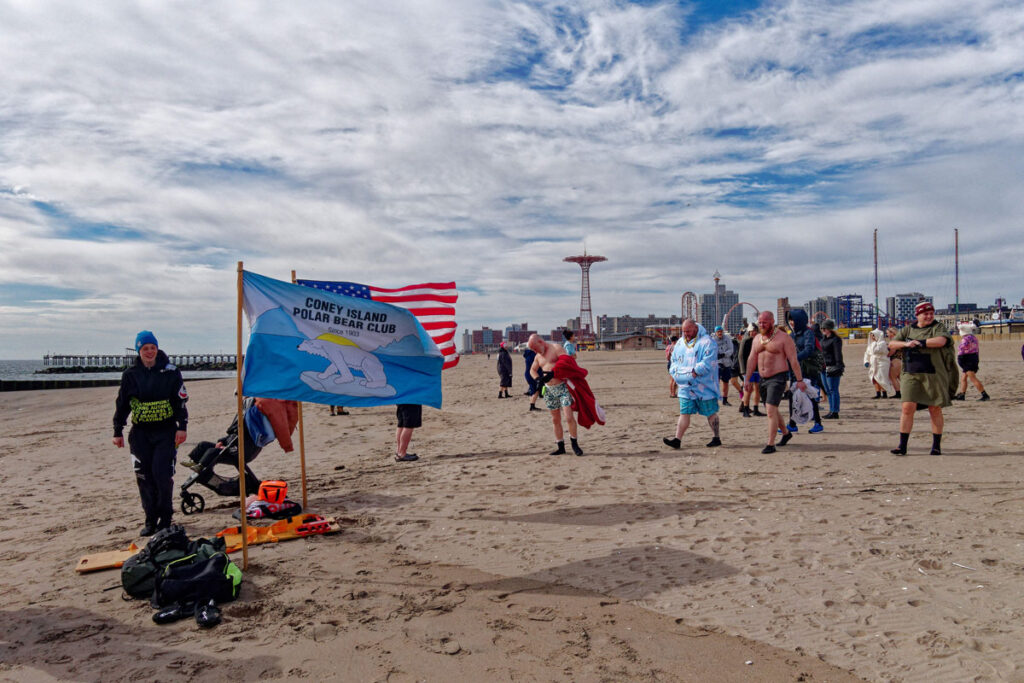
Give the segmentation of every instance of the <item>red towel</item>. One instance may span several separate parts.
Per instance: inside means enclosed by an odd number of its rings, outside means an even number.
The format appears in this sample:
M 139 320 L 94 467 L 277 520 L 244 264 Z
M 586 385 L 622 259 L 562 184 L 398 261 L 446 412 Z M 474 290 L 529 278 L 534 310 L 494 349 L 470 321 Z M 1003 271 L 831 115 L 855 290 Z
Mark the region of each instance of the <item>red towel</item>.
M 573 400 L 572 408 L 577 414 L 577 423 L 588 430 L 595 422 L 602 425 L 606 423 L 603 409 L 598 405 L 586 379 L 588 371 L 578 366 L 574 357 L 567 354 L 559 356 L 552 369 L 555 378 L 565 382 Z
M 291 436 L 298 422 L 298 403 L 294 401 L 265 398 L 256 398 L 255 403 L 259 410 L 269 419 L 275 435 L 282 449 L 286 452 L 291 452 L 294 448 Z

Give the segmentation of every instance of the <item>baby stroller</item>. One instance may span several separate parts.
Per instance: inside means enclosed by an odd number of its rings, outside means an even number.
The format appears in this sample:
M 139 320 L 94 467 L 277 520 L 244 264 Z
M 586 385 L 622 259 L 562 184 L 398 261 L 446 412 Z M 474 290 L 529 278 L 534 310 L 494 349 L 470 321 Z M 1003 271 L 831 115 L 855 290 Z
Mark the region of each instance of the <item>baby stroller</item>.
M 238 454 L 238 421 L 236 416 L 227 430 L 227 434 L 216 443 L 205 441 L 196 445 L 189 456 L 194 464 L 194 471 L 180 487 L 181 509 L 184 514 L 188 515 L 202 512 L 205 508 L 205 500 L 202 495 L 188 491 L 197 483 L 222 496 L 239 497 Z M 243 405 L 243 429 L 245 466 L 244 471 L 246 492 L 256 493 L 262 482 L 248 466 L 259 454 L 263 447 L 274 441 L 274 433 L 266 419 L 255 405 L 254 398 L 245 398 Z M 224 475 L 225 468 L 232 468 L 234 476 Z M 214 470 L 216 466 L 222 466 L 220 474 Z

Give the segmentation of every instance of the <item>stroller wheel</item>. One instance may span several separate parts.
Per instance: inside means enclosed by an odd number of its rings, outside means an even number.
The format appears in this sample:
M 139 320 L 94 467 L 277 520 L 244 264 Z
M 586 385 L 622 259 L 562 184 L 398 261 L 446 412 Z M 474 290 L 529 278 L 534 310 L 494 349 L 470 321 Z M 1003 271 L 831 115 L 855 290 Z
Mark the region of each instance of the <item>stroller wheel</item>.
M 188 515 L 202 512 L 205 508 L 205 499 L 200 495 L 183 491 L 181 495 L 181 509 L 184 514 Z

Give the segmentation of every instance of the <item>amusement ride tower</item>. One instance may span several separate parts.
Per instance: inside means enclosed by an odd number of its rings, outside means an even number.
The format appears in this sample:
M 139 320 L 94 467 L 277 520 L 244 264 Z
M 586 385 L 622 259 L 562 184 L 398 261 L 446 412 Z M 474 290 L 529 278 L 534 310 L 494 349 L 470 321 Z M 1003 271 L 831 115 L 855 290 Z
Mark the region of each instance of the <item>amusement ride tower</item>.
M 580 329 L 578 333 L 582 336 L 591 337 L 595 336 L 593 329 L 593 318 L 591 304 L 589 277 L 589 271 L 592 264 L 597 262 L 608 261 L 606 257 L 586 254 L 584 249 L 584 255 L 567 257 L 563 261 L 577 263 L 582 269 L 582 280 L 580 314 Z

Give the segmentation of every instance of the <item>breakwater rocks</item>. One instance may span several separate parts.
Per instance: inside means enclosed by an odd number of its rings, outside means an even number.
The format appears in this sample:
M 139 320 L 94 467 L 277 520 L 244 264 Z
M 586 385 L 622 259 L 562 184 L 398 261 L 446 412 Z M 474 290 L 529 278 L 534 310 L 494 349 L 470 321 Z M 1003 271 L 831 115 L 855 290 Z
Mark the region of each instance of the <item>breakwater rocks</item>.
M 120 385 L 120 379 L 82 379 L 44 379 L 22 380 L 0 380 L 0 392 L 82 388 L 91 387 L 101 387 L 116 386 Z M 190 383 L 216 378 L 200 377 L 202 378 L 187 378 L 185 382 Z
M 123 365 L 109 365 L 105 366 L 53 366 L 38 370 L 33 374 L 67 374 L 123 372 L 127 366 Z M 181 371 L 235 371 L 237 365 L 233 362 L 203 362 L 183 364 L 176 364 Z
M 119 379 L 61 379 L 45 380 L 0 380 L 0 392 L 57 389 L 111 386 L 117 386 L 121 383 Z

